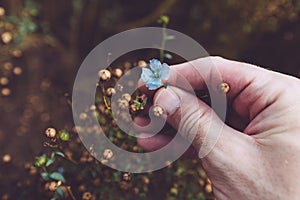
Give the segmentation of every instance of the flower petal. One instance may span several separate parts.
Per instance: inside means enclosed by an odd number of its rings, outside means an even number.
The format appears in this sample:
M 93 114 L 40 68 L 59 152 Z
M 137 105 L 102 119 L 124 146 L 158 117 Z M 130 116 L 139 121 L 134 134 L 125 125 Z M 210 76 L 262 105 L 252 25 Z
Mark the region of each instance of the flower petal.
M 150 90 L 154 90 L 162 86 L 163 85 L 161 81 L 161 79 L 157 78 L 155 79 L 154 79 L 150 82 L 148 82 L 146 83 L 146 87 Z
M 150 69 L 146 68 L 143 68 L 142 70 L 141 79 L 146 83 L 154 78 L 154 74 L 153 73 Z
M 156 59 L 151 59 L 153 60 L 150 60 L 149 64 L 152 71 L 155 72 L 159 72 L 161 68 L 162 68 L 161 63 L 160 61 Z
M 170 72 L 170 67 L 165 63 L 164 62 L 160 71 L 160 75 L 161 79 L 166 80 L 169 78 Z

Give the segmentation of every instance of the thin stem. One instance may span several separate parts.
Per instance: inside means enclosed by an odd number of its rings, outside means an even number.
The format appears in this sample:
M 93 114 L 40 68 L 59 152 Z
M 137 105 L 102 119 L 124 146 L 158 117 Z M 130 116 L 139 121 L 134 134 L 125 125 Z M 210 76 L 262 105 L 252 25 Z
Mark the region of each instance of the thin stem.
M 104 84 L 102 81 L 101 85 L 103 96 L 103 100 L 105 105 L 108 110 L 112 109 L 111 108 L 108 103 L 105 90 Z
M 106 96 L 103 96 L 104 103 L 107 109 L 110 110 L 111 109 L 107 101 Z
M 45 166 L 41 166 L 42 170 L 46 173 L 49 174 Z
M 70 186 L 67 186 L 67 189 L 68 193 L 70 196 L 72 200 L 76 200 L 76 199 L 72 191 Z
M 163 62 L 164 58 L 164 52 L 166 41 L 167 34 L 166 32 L 166 28 L 167 24 L 165 23 L 163 23 L 162 32 L 162 39 L 160 51 L 160 61 Z

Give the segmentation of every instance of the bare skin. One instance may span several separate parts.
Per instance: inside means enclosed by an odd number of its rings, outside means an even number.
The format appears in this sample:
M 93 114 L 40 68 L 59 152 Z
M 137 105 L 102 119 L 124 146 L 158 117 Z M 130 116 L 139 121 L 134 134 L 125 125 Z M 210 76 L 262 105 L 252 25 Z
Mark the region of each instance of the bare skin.
M 192 133 L 195 137 L 192 148 L 189 152 L 198 151 L 203 144 L 203 138 L 211 126 L 223 126 L 222 132 L 215 146 L 202 160 L 202 165 L 212 182 L 214 195 L 219 199 L 296 199 L 300 197 L 300 96 L 300 80 L 296 78 L 267 70 L 248 64 L 228 60 L 218 57 L 209 57 L 192 61 L 193 66 L 198 66 L 203 73 L 202 77 L 198 76 L 190 62 L 177 65 L 171 67 L 171 74 L 168 81 L 170 85 L 167 89 L 161 88 L 154 95 L 154 103 L 163 107 L 167 114 L 167 122 L 177 130 L 180 119 L 184 119 L 181 132 L 183 137 L 188 137 Z M 224 81 L 230 85 L 230 90 L 227 94 L 228 108 L 228 114 L 225 125 L 216 115 L 213 110 L 199 99 L 178 85 L 179 76 L 186 78 L 195 90 L 204 89 L 204 80 L 209 79 L 210 73 L 207 69 L 208 60 L 217 67 Z M 171 136 L 163 135 L 156 135 L 149 138 L 138 140 L 139 145 L 146 150 L 151 151 L 161 148 L 171 140 Z M 181 113 L 180 105 L 197 101 L 199 106 L 190 106 Z M 135 119 L 137 124 L 145 124 L 147 120 L 141 116 Z M 147 129 L 141 132 L 147 133 Z

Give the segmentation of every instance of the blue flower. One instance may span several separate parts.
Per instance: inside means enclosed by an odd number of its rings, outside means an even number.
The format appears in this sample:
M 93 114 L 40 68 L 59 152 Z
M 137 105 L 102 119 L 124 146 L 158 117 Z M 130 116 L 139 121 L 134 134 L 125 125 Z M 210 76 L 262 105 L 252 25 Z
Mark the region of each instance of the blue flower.
M 143 68 L 142 70 L 141 79 L 146 83 L 146 87 L 150 90 L 154 90 L 162 86 L 163 86 L 162 80 L 166 80 L 168 79 L 170 74 L 170 70 L 169 66 L 165 63 L 161 64 L 161 62 L 160 61 L 156 59 L 151 59 L 149 65 L 150 65 L 150 69 L 148 68 Z

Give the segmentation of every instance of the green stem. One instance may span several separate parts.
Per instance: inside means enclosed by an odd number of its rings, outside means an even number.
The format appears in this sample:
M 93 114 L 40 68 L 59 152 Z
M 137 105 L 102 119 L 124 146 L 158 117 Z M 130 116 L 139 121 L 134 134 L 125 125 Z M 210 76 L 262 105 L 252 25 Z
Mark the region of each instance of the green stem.
M 42 170 L 46 173 L 49 174 L 45 166 L 41 166 Z
M 70 196 L 72 200 L 76 200 L 76 199 L 72 191 L 70 186 L 67 186 L 67 189 L 68 193 Z
M 160 61 L 163 62 L 164 58 L 164 52 L 166 41 L 167 36 L 166 29 L 167 24 L 165 23 L 163 23 L 162 32 L 162 39 L 160 51 Z
M 102 81 L 101 88 L 102 86 L 103 100 L 105 105 L 108 110 L 112 109 L 111 108 L 108 103 L 106 95 L 104 83 Z

